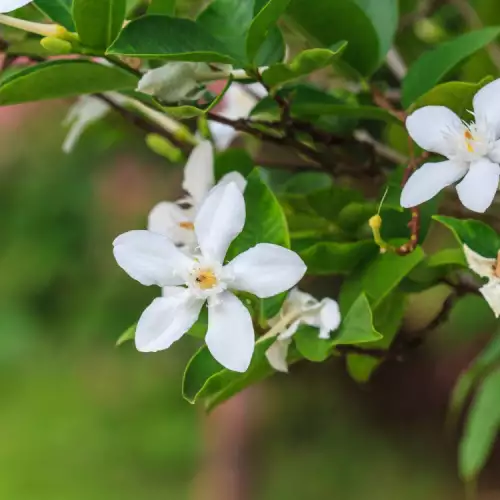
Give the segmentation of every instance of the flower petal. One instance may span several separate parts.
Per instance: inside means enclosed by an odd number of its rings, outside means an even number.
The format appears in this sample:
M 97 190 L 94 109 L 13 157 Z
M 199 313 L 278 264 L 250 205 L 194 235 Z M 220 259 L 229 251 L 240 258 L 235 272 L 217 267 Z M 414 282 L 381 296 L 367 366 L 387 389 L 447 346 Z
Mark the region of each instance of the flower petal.
M 113 252 L 118 265 L 124 269 L 130 276 L 146 286 L 153 285 L 163 286 L 185 284 L 184 278 L 193 265 L 193 260 L 184 254 L 166 237 L 149 231 L 137 230 L 125 233 L 117 237 L 113 243 L 114 247 Z
M 456 187 L 460 200 L 464 206 L 473 211 L 483 213 L 492 203 L 498 188 L 500 169 L 499 165 L 483 158 L 471 164 L 468 172 L 464 178 Z
M 230 292 L 224 292 L 219 295 L 209 299 L 208 318 L 208 328 L 205 340 L 207 346 L 214 358 L 225 367 L 232 371 L 245 372 L 248 368 L 254 351 L 255 337 L 251 316 L 249 312 L 239 299 Z
M 7 13 L 24 6 L 30 3 L 33 0 L 0 0 L 0 13 Z
M 212 189 L 200 208 L 195 219 L 195 231 L 200 249 L 204 257 L 214 259 L 222 263 L 228 248 L 231 243 L 242 230 L 244 226 L 246 216 L 244 199 L 242 194 L 234 182 L 229 184 L 221 186 L 217 186 Z
M 219 186 L 228 184 L 232 182 L 235 183 L 239 190 L 243 193 L 246 187 L 247 182 L 244 176 L 237 171 L 233 171 L 226 174 L 221 178 L 217 184 Z
M 266 352 L 266 356 L 268 361 L 272 368 L 279 372 L 288 373 L 288 366 L 287 359 L 289 347 L 292 341 L 291 339 L 287 338 L 282 340 L 278 339 L 272 344 Z
M 439 192 L 446 187 L 462 178 L 467 173 L 468 165 L 469 164 L 447 160 L 442 162 L 434 163 L 427 163 L 423 165 L 414 173 L 410 177 L 402 190 L 400 203 L 403 207 L 408 208 L 417 206 L 427 201 L 432 198 Z
M 148 230 L 168 237 L 176 244 L 194 247 L 196 243 L 196 238 L 193 225 L 194 211 L 192 208 L 182 208 L 175 203 L 169 202 L 160 202 L 152 209 L 148 217 Z
M 456 114 L 446 107 L 442 106 L 426 106 L 417 110 L 408 117 L 406 121 L 406 127 L 411 137 L 422 149 L 440 154 L 448 157 L 454 151 L 453 142 L 449 140 L 449 134 L 461 131 L 464 127 L 460 119 Z
M 326 339 L 330 338 L 330 333 L 336 330 L 340 326 L 341 320 L 341 315 L 338 303 L 334 299 L 326 298 L 321 301 L 322 306 L 320 310 L 320 332 L 319 337 L 322 339 Z
M 486 127 L 494 130 L 496 139 L 500 137 L 500 102 L 498 98 L 500 94 L 500 79 L 496 79 L 479 90 L 475 95 L 473 99 L 473 105 L 476 123 L 482 124 Z
M 493 312 L 496 318 L 500 317 L 500 283 L 498 280 L 494 280 L 479 289 L 480 292 L 483 296 L 489 305 Z
M 278 335 L 278 339 L 283 340 L 293 337 L 297 331 L 301 323 L 301 319 L 296 319 L 298 320 L 293 321 L 289 326 Z
M 214 166 L 213 149 L 212 144 L 208 141 L 203 141 L 193 149 L 185 166 L 184 171 L 184 179 L 182 187 L 190 194 L 194 201 L 195 205 L 199 205 L 204 199 L 215 183 L 214 172 Z
M 484 257 L 474 251 L 464 244 L 463 247 L 464 252 L 469 268 L 477 274 L 482 277 L 489 278 L 491 279 L 495 277 L 494 270 L 496 263 L 496 259 Z
M 197 320 L 204 302 L 205 301 L 194 298 L 183 288 L 179 288 L 180 292 L 168 297 L 156 298 L 151 304 L 143 313 L 137 325 L 135 341 L 137 349 L 142 352 L 154 352 L 166 349 L 185 334 Z
M 306 266 L 297 253 L 277 245 L 266 243 L 261 243 L 240 254 L 227 265 L 224 270 L 231 288 L 249 292 L 260 298 L 270 297 L 287 290 L 296 285 L 306 272 Z

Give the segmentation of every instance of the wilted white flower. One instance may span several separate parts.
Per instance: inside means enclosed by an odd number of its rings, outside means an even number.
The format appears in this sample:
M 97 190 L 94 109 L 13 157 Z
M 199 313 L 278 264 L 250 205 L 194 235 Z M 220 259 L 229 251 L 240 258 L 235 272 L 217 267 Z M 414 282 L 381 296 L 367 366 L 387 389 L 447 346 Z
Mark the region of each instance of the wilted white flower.
M 478 254 L 472 250 L 465 244 L 463 248 L 468 265 L 470 269 L 480 276 L 488 279 L 488 283 L 480 288 L 479 290 L 493 311 L 496 318 L 500 317 L 500 268 L 498 265 L 498 259 L 492 258 L 486 258 Z
M 484 212 L 491 204 L 497 191 L 500 173 L 500 98 L 500 78 L 479 90 L 473 98 L 474 117 L 475 121 L 470 123 L 462 122 L 456 114 L 444 106 L 428 106 L 418 109 L 407 118 L 406 125 L 409 134 L 418 145 L 424 149 L 448 157 L 447 161 L 436 163 L 426 163 L 413 174 L 404 187 L 401 197 L 401 205 L 405 207 L 414 207 L 430 199 L 445 187 L 461 180 L 456 187 L 459 198 L 464 206 L 475 212 Z
M 6 13 L 22 7 L 30 3 L 31 3 L 32 0 L 0 0 L 0 13 Z
M 245 221 L 245 205 L 242 193 L 234 183 L 214 187 L 196 214 L 194 228 L 199 246 L 200 254 L 196 256 L 184 254 L 167 237 L 148 231 L 131 231 L 120 236 L 114 242 L 114 255 L 119 265 L 133 278 L 145 285 L 156 285 L 167 288 L 164 297 L 155 299 L 142 315 L 137 325 L 135 341 L 138 351 L 151 352 L 166 349 L 185 334 L 196 321 L 205 302 L 208 301 L 208 328 L 205 340 L 208 348 L 216 360 L 228 369 L 241 372 L 246 371 L 252 358 L 255 343 L 253 323 L 249 312 L 243 304 L 230 290 L 250 292 L 260 298 L 271 297 L 292 287 L 301 279 L 306 270 L 305 264 L 295 252 L 279 246 L 265 243 L 259 244 L 242 253 L 228 263 L 224 264 L 225 255 L 230 244 L 243 229 Z
M 160 67 L 146 72 L 139 82 L 137 89 L 139 91 L 156 97 L 168 103 L 174 103 L 189 100 L 193 101 L 198 99 L 203 95 L 204 91 L 203 83 L 219 77 L 225 74 L 229 75 L 229 71 L 225 72 L 223 71 L 226 66 L 221 66 L 221 72 L 218 67 L 214 70 L 208 64 L 200 62 L 178 62 L 174 61 L 166 64 Z
M 197 244 L 194 228 L 194 219 L 199 208 L 210 190 L 215 185 L 213 148 L 209 141 L 204 141 L 193 149 L 184 169 L 184 179 L 182 187 L 189 195 L 176 202 L 159 202 L 151 211 L 148 218 L 148 230 L 167 236 L 176 244 L 194 251 Z M 236 171 L 225 175 L 218 184 L 226 184 L 230 182 L 235 182 L 242 192 L 246 187 L 246 179 Z
M 319 339 L 328 339 L 331 332 L 335 331 L 339 326 L 341 321 L 341 317 L 339 307 L 336 301 L 329 298 L 325 298 L 319 301 L 311 295 L 296 288 L 291 291 L 286 299 L 278 316 L 272 319 L 270 323 L 272 326 L 282 322 L 285 326 L 278 336 L 276 342 L 273 343 L 266 353 L 268 361 L 273 368 L 278 371 L 284 372 L 288 371 L 287 359 L 288 349 L 294 335 L 301 324 L 312 326 L 319 329 Z

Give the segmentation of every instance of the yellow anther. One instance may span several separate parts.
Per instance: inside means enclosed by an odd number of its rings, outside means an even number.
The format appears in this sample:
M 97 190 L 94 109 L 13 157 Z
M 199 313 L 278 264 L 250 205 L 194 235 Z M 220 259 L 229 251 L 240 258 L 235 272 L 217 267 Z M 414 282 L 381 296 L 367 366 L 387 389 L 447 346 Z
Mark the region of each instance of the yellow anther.
M 213 271 L 209 270 L 200 270 L 196 276 L 195 280 L 198 285 L 202 290 L 206 290 L 214 287 L 217 283 L 217 279 Z
M 464 138 L 465 136 L 467 150 L 471 153 L 474 152 L 474 149 L 470 141 L 472 141 L 475 139 L 469 130 L 466 130 L 464 133 Z
M 192 222 L 187 221 L 183 222 L 180 222 L 178 226 L 184 229 L 190 230 L 194 230 L 194 225 Z

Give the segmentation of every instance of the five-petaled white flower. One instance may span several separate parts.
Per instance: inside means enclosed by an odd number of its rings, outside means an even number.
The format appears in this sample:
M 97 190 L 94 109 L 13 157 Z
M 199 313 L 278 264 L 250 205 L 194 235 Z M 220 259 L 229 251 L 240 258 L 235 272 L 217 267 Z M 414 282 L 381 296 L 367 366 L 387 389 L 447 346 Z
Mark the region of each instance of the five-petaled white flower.
M 444 106 L 428 106 L 418 109 L 407 118 L 406 123 L 407 130 L 414 141 L 425 150 L 446 156 L 449 160 L 437 163 L 426 163 L 413 174 L 405 185 L 401 197 L 401 205 L 408 208 L 416 206 L 430 199 L 444 188 L 462 179 L 456 186 L 457 193 L 463 205 L 474 212 L 483 212 L 491 205 L 498 187 L 500 172 L 500 101 L 500 78 L 479 90 L 473 98 L 474 117 L 475 121 L 470 123 L 462 122 L 456 114 Z
M 330 339 L 330 333 L 334 331 L 339 327 L 341 320 L 341 316 L 338 304 L 335 300 L 329 298 L 325 298 L 319 301 L 311 295 L 296 288 L 290 292 L 285 301 L 279 314 L 269 322 L 272 326 L 281 323 L 285 324 L 284 330 L 280 332 L 275 343 L 273 343 L 266 353 L 267 358 L 270 364 L 275 370 L 288 373 L 287 357 L 292 338 L 301 324 L 309 325 L 319 329 L 319 339 Z
M 493 311 L 496 318 L 500 317 L 500 270 L 498 258 L 487 258 L 480 255 L 472 250 L 466 245 L 463 246 L 465 256 L 470 269 L 480 276 L 488 279 L 488 283 L 480 288 L 479 290 Z
M 148 230 L 167 236 L 176 244 L 189 250 L 195 250 L 197 243 L 194 228 L 194 219 L 199 208 L 210 190 L 215 185 L 213 147 L 209 141 L 204 141 L 193 149 L 184 169 L 184 180 L 182 186 L 189 195 L 176 202 L 159 202 L 151 211 L 148 218 Z M 234 182 L 242 192 L 246 188 L 246 179 L 237 172 L 230 172 L 221 178 L 218 185 L 222 185 Z
M 32 0 L 0 0 L 0 13 L 6 13 L 22 7 L 30 3 L 31 3 Z
M 273 244 L 261 243 L 240 254 L 224 265 L 225 256 L 230 244 L 243 229 L 245 221 L 245 205 L 242 193 L 233 182 L 226 185 L 214 187 L 200 208 L 195 218 L 194 227 L 201 254 L 194 256 L 181 252 L 167 237 L 148 231 L 131 231 L 116 238 L 114 242 L 114 255 L 119 265 L 133 278 L 145 285 L 156 285 L 167 288 L 163 297 L 155 299 L 142 315 L 137 325 L 135 341 L 137 349 L 144 352 L 153 352 L 165 349 L 184 335 L 196 321 L 205 302 L 208 301 L 208 328 L 205 341 L 215 359 L 230 370 L 245 372 L 252 358 L 255 342 L 253 325 L 250 313 L 240 300 L 229 290 L 246 291 L 260 298 L 270 297 L 289 289 L 297 284 L 307 270 L 305 264 L 295 252 Z

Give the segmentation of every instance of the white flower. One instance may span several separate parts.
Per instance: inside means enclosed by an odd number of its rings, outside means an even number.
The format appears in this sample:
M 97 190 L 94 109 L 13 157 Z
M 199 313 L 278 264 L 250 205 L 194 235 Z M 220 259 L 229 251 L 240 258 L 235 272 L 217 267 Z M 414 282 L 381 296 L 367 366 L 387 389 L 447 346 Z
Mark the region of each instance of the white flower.
M 229 75 L 229 71 L 225 71 L 229 66 L 222 65 L 216 66 L 217 70 L 211 68 L 208 64 L 200 62 L 170 62 L 160 67 L 146 72 L 139 82 L 137 90 L 144 93 L 155 96 L 168 103 L 174 103 L 189 100 L 193 101 L 198 99 L 204 94 L 204 89 L 203 82 Z M 220 67 L 221 71 L 217 71 Z
M 326 339 L 330 338 L 330 333 L 334 331 L 339 327 L 341 320 L 340 310 L 337 302 L 329 298 L 325 298 L 319 301 L 309 294 L 301 291 L 295 288 L 289 294 L 284 303 L 279 315 L 270 321 L 270 325 L 276 325 L 283 324 L 284 328 L 278 336 L 276 341 L 268 350 L 266 354 L 270 365 L 277 371 L 288 372 L 287 358 L 289 345 L 293 336 L 297 331 L 301 324 L 309 325 L 319 329 L 319 339 Z
M 406 126 L 410 135 L 417 144 L 424 149 L 448 157 L 447 161 L 436 163 L 426 163 L 413 174 L 405 185 L 401 197 L 401 205 L 408 208 L 416 206 L 430 199 L 444 188 L 462 179 L 456 186 L 459 198 L 464 206 L 475 212 L 484 212 L 491 204 L 497 191 L 500 173 L 500 98 L 500 78 L 479 90 L 474 97 L 473 104 L 475 121 L 468 124 L 461 121 L 457 115 L 444 106 L 428 106 L 418 109 L 406 119 Z
M 22 7 L 30 3 L 31 3 L 32 0 L 0 0 L 0 13 L 7 13 Z
M 472 250 L 466 245 L 463 246 L 466 259 L 469 267 L 472 270 L 481 277 L 488 278 L 488 283 L 480 288 L 479 290 L 493 311 L 496 318 L 500 317 L 500 270 L 497 259 L 491 258 L 486 258 L 478 254 Z
M 234 183 L 214 187 L 196 215 L 194 226 L 199 245 L 200 256 L 185 255 L 167 237 L 148 231 L 133 231 L 120 235 L 114 242 L 114 255 L 119 265 L 133 278 L 145 285 L 156 285 L 167 288 L 165 296 L 155 299 L 142 315 L 137 325 L 135 341 L 138 351 L 153 352 L 166 349 L 185 334 L 196 321 L 204 303 L 208 300 L 208 328 L 205 340 L 208 348 L 216 360 L 228 369 L 243 372 L 248 368 L 254 349 L 254 330 L 250 314 L 245 306 L 230 290 L 250 292 L 260 298 L 271 297 L 292 287 L 301 279 L 306 270 L 306 266 L 298 255 L 292 251 L 276 245 L 264 243 L 255 245 L 224 266 L 224 258 L 230 244 L 243 229 L 245 221 L 245 205 L 242 193 Z
M 257 103 L 259 97 L 266 97 L 267 91 L 259 84 L 242 85 L 237 83 L 233 83 L 224 96 L 222 103 L 222 109 L 217 113 L 228 119 L 235 120 L 241 118 L 247 118 Z M 231 126 L 212 121 L 209 121 L 209 128 L 218 149 L 223 150 L 227 149 L 238 132 Z
M 161 202 L 151 209 L 148 219 L 148 229 L 153 232 L 165 235 L 178 245 L 194 251 L 197 244 L 194 228 L 194 219 L 200 206 L 215 183 L 213 149 L 210 141 L 204 141 L 194 148 L 185 166 L 183 188 L 189 195 L 176 202 Z M 242 192 L 247 184 L 245 178 L 237 172 L 230 172 L 220 179 L 218 185 L 235 182 Z

